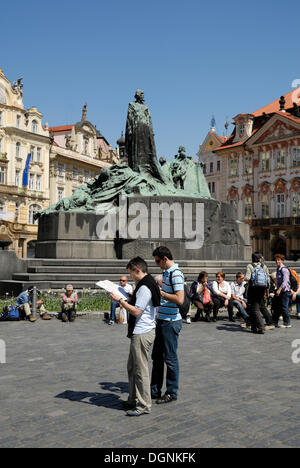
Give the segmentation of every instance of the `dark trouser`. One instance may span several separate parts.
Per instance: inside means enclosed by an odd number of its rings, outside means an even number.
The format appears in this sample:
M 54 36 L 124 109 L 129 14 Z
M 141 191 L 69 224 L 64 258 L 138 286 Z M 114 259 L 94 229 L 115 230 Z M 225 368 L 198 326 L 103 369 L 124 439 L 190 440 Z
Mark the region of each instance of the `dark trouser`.
M 218 313 L 218 312 L 220 308 L 224 307 L 225 302 L 225 298 L 218 296 L 214 296 L 213 299 L 214 306 L 213 307 L 213 315 L 216 320 Z M 229 301 L 227 308 L 228 310 L 228 315 L 230 320 L 233 319 L 233 301 L 232 297 Z
M 204 312 L 208 317 L 210 315 L 213 309 L 213 303 L 211 302 L 207 304 L 204 305 L 200 299 L 201 298 L 195 298 L 195 301 L 193 302 L 196 306 L 197 307 L 197 311 L 195 315 L 195 320 L 199 320 L 201 315 L 202 317 Z
M 290 325 L 289 307 L 290 295 L 291 297 L 290 292 L 281 292 L 281 293 L 278 297 L 277 307 L 275 309 L 273 315 L 273 319 L 275 324 L 277 325 L 281 314 L 283 317 L 283 321 L 284 325 Z
M 265 303 L 265 299 L 263 298 L 260 305 L 260 310 L 265 320 L 267 326 L 273 326 L 274 324 L 272 317 L 272 316 L 268 310 Z
M 249 315 L 250 313 L 251 328 L 253 332 L 260 331 L 264 331 L 264 324 L 260 308 L 266 292 L 266 288 L 262 287 L 253 287 L 249 286 L 248 293 Z
M 151 384 L 151 392 L 153 397 L 160 397 L 163 384 L 164 374 L 164 363 L 167 367 L 166 384 L 167 393 L 175 397 L 177 397 L 179 382 L 179 363 L 177 354 L 178 344 L 178 339 L 182 326 L 182 320 L 175 321 L 159 320 L 158 319 L 156 329 L 156 337 L 154 343 L 152 355 L 153 364 Z

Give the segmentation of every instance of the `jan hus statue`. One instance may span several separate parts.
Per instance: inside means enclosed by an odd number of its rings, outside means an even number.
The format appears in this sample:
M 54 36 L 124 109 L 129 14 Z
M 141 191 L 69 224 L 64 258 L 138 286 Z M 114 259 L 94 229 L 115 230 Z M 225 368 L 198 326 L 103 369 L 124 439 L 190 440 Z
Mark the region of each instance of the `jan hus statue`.
M 128 157 L 128 166 L 134 171 L 146 175 L 151 179 L 151 177 L 156 179 L 161 182 L 168 183 L 158 163 L 156 152 L 151 116 L 148 108 L 144 101 L 144 94 L 142 90 L 138 89 L 135 95 L 136 102 L 130 102 L 129 105 L 126 126 L 126 134 L 125 138 L 126 150 Z

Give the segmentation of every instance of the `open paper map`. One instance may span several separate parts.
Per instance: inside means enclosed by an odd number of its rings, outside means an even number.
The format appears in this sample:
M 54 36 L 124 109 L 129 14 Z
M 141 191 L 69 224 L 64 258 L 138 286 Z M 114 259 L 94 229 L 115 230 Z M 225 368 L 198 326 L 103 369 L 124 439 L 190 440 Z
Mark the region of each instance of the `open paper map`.
M 100 281 L 96 283 L 96 285 L 110 293 L 113 292 L 119 295 L 120 297 L 120 299 L 128 300 L 129 296 L 126 292 L 121 286 L 114 283 L 108 280 L 103 280 L 105 281 Z

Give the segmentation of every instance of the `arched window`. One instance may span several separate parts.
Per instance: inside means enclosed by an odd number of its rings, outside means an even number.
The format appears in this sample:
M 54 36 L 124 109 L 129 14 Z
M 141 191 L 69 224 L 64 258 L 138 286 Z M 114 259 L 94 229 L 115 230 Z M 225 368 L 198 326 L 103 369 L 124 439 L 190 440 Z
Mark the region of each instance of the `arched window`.
M 34 216 L 37 212 L 41 211 L 41 207 L 38 205 L 30 205 L 29 210 L 29 224 L 36 225 L 38 224 L 38 220 L 34 220 Z
M 33 120 L 32 123 L 32 133 L 37 133 L 38 131 L 38 122 L 35 120 Z

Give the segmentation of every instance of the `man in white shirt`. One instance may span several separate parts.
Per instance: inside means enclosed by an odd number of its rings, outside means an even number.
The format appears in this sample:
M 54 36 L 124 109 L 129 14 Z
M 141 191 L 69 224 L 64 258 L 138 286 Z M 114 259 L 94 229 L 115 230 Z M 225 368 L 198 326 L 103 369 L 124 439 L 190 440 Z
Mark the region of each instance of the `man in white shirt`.
M 127 294 L 132 295 L 133 291 L 133 287 L 129 284 L 128 283 L 128 277 L 126 276 L 121 276 L 119 284 L 119 288 L 124 289 Z M 112 324 L 117 323 L 116 315 L 116 311 L 117 307 L 121 307 L 118 301 L 112 301 L 111 304 L 110 319 L 108 323 L 110 325 L 114 325 Z M 124 316 L 124 318 L 123 323 L 127 323 L 127 316 Z M 122 307 L 119 312 L 122 313 Z
M 155 338 L 155 321 L 156 309 L 160 302 L 160 289 L 152 276 L 147 273 L 148 269 L 147 263 L 139 256 L 128 263 L 127 268 L 133 281 L 137 284 L 130 304 L 113 293 L 111 295 L 112 299 L 119 302 L 135 319 L 132 329 L 130 331 L 131 319 L 129 322 L 129 336 L 131 340 L 130 351 L 127 366 L 129 385 L 129 396 L 127 401 L 123 405 L 127 410 L 127 416 L 137 416 L 150 413 L 152 403 L 150 386 L 149 365 L 149 360 L 150 350 Z

